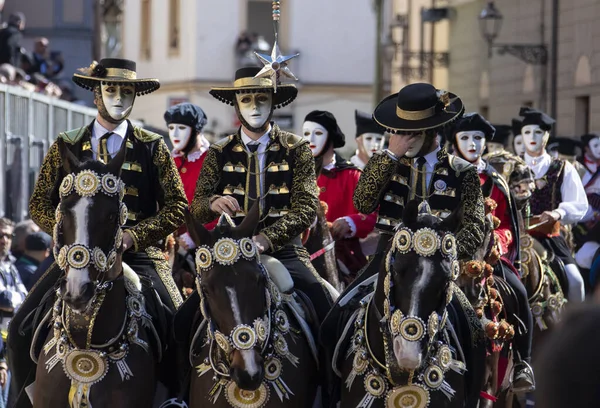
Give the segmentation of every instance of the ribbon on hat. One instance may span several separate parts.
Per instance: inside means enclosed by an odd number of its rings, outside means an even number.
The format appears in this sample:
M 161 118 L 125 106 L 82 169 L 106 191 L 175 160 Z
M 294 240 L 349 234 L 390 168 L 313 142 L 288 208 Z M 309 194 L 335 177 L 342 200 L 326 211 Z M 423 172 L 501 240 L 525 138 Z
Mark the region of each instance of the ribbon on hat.
M 437 104 L 434 106 L 423 110 L 413 111 L 409 111 L 396 107 L 396 112 L 398 117 L 405 120 L 415 121 L 422 120 L 432 117 L 437 113 L 436 110 Z M 441 102 L 444 106 L 443 110 L 448 113 L 457 113 L 453 112 L 447 111 L 447 107 L 453 103 L 456 98 L 451 99 L 450 95 L 447 91 L 443 90 L 437 90 L 436 94 L 439 102 Z

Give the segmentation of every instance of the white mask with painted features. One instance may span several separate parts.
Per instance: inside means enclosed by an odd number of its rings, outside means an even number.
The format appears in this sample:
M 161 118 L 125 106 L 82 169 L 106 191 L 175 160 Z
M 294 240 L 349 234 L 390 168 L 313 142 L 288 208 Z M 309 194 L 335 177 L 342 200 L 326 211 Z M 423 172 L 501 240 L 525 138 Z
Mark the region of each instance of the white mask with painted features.
M 486 141 L 484 133 L 480 131 L 461 131 L 456 134 L 456 141 L 458 150 L 463 158 L 471 163 L 477 162 L 482 156 Z
M 413 138 L 410 143 L 410 147 L 409 148 L 405 154 L 406 157 L 411 158 L 415 158 L 421 150 L 424 144 L 426 136 L 425 132 L 422 133 L 414 137 Z M 401 137 L 410 137 L 410 135 L 398 135 Z
M 187 145 L 189 141 L 192 134 L 192 128 L 187 125 L 174 123 L 168 124 L 169 137 L 173 145 L 175 151 L 182 151 Z
M 542 130 L 539 125 L 527 125 L 523 127 L 521 133 L 522 133 L 525 149 L 527 153 L 534 156 L 538 156 L 542 154 L 548 140 L 549 136 L 549 132 Z
M 328 136 L 328 132 L 321 124 L 314 122 L 310 121 L 306 121 L 303 125 L 303 137 L 307 139 L 310 144 L 310 148 L 314 157 L 316 157 L 323 153 L 323 150 L 327 142 Z
M 523 136 L 519 134 L 514 137 L 513 146 L 514 146 L 515 154 L 522 157 L 524 155 L 525 151 Z
M 385 136 L 381 134 L 373 133 L 365 133 L 361 135 L 362 139 L 362 143 L 365 150 L 369 158 L 373 156 L 373 154 L 377 152 L 382 151 L 384 146 L 385 140 Z
M 118 121 L 126 119 L 132 110 L 135 97 L 135 86 L 131 85 L 110 85 L 102 84 L 101 91 L 103 102 L 108 113 L 113 119 Z
M 600 160 L 600 138 L 595 138 L 590 140 L 587 150 L 589 158 L 596 160 Z
M 258 129 L 263 127 L 271 115 L 272 99 L 272 94 L 263 92 L 259 93 L 239 93 L 235 95 L 240 113 L 246 122 L 251 126 Z

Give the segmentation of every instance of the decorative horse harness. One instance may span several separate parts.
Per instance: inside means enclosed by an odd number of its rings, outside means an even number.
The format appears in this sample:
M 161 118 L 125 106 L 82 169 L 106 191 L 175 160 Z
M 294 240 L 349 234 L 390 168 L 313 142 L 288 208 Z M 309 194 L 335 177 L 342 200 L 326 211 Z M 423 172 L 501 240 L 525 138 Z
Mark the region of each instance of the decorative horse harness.
M 92 197 L 99 193 L 112 197 L 119 195 L 120 207 L 119 220 L 112 249 L 107 254 L 100 247 L 91 248 L 81 244 L 62 245 L 62 222 L 63 216 L 59 206 L 56 211 L 56 223 L 53 235 L 55 244 L 54 251 L 58 266 L 66 272 L 68 268 L 83 269 L 92 265 L 100 272 L 100 278 L 94 282 L 96 291 L 86 311 L 80 312 L 73 310 L 64 302 L 57 288 L 52 314 L 54 336 L 43 346 L 43 351 L 46 356 L 54 349 L 56 353 L 46 361 L 45 368 L 50 373 L 60 361 L 66 376 L 72 381 L 69 393 L 69 403 L 72 408 L 81 407 L 91 408 L 90 395 L 92 386 L 101 381 L 108 374 L 109 362 L 115 364 L 123 382 L 129 379 L 134 375 L 126 360 L 131 345 L 135 344 L 149 352 L 149 344 L 138 336 L 140 325 L 150 331 L 155 337 L 160 361 L 162 352 L 160 339 L 152 322 L 151 316 L 146 312 L 144 297 L 135 283 L 121 275 L 118 279 L 124 279 L 127 294 L 126 301 L 127 312 L 119 333 L 104 344 L 92 344 L 92 334 L 96 318 L 108 291 L 112 288 L 113 281 L 105 281 L 106 273 L 114 266 L 118 252 L 122 245 L 123 234 L 121 228 L 127 220 L 127 208 L 123 202 L 124 184 L 117 176 L 110 174 L 99 175 L 91 170 L 84 170 L 76 174 L 69 174 L 63 180 L 60 186 L 60 198 L 64 199 L 74 191 L 81 197 Z M 73 315 L 83 315 L 89 320 L 85 348 L 78 348 L 71 333 Z M 32 348 L 42 328 L 51 316 L 49 311 L 33 336 Z M 32 350 L 32 358 L 37 361 Z
M 453 282 L 459 277 L 460 267 L 457 260 L 455 237 L 450 233 L 440 234 L 429 228 L 421 228 L 414 232 L 403 226 L 396 232 L 392 242 L 392 246 L 386 258 L 386 266 L 384 282 L 384 290 L 383 317 L 373 300 L 373 293 L 366 297 L 360 303 L 361 307 L 357 312 L 355 320 L 351 320 L 349 324 L 354 324 L 354 332 L 347 358 L 354 354 L 352 370 L 346 380 L 346 386 L 350 391 L 356 376 L 364 376 L 365 395 L 356 407 L 369 408 L 376 400 L 385 398 L 387 407 L 424 408 L 430 404 L 430 391 L 440 391 L 450 399 L 456 393 L 444 379 L 445 373 L 451 369 L 462 375 L 466 369 L 464 363 L 454 359 L 446 327 L 447 317 L 447 306 L 451 300 L 456 286 Z M 403 254 L 414 252 L 423 257 L 433 256 L 437 251 L 441 251 L 442 256 L 451 262 L 451 278 L 446 289 L 446 297 L 441 316 L 435 311 L 430 314 L 427 324 L 419 316 L 405 315 L 393 305 L 391 296 L 392 278 L 392 266 L 397 252 Z M 400 335 L 405 341 L 416 342 L 428 339 L 424 360 L 426 364 L 416 371 L 407 371 L 399 366 L 391 346 L 393 339 Z M 368 335 L 369 308 L 373 308 L 379 323 L 384 344 L 385 362 L 379 361 L 372 351 Z
M 203 346 L 209 346 L 209 355 L 196 369 L 199 377 L 212 370 L 214 374 L 213 378 L 215 382 L 208 396 L 214 405 L 224 389 L 225 398 L 232 407 L 241 408 L 257 408 L 265 406 L 269 399 L 269 384 L 282 402 L 294 394 L 282 378 L 283 365 L 282 360 L 286 359 L 296 368 L 300 360 L 290 352 L 285 336 L 295 337 L 301 332 L 296 332 L 290 325 L 288 317 L 283 308 L 284 298 L 288 295 L 282 295 L 264 267 L 260 262 L 259 253 L 253 241 L 247 237 L 237 240 L 229 238 L 220 238 L 213 247 L 201 246 L 196 250 L 196 265 L 198 273 L 197 290 L 200 297 L 200 310 L 204 319 L 192 341 L 193 345 L 205 324 L 207 328 L 207 339 Z M 265 294 L 266 303 L 264 316 L 256 319 L 252 326 L 245 324 L 239 324 L 229 333 L 220 332 L 212 320 L 206 304 L 206 297 L 201 286 L 202 274 L 213 268 L 216 263 L 225 266 L 232 266 L 241 258 L 250 261 L 256 261 L 267 283 Z M 229 376 L 229 355 L 233 349 L 241 351 L 252 350 L 256 345 L 260 346 L 261 354 L 264 359 L 265 379 L 258 389 L 252 391 L 240 389 Z M 233 221 L 225 214 L 225 219 L 234 226 Z

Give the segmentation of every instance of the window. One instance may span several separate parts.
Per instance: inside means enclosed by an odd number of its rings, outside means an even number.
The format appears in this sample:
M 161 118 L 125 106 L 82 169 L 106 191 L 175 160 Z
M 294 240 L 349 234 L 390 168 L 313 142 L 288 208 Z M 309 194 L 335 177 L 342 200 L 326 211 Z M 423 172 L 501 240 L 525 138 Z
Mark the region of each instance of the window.
M 151 0 L 142 0 L 141 3 L 140 45 L 140 53 L 141 59 L 146 60 L 151 59 L 151 37 L 152 15 L 151 10 L 152 4 Z
M 576 135 L 580 135 L 584 134 L 589 133 L 590 111 L 590 100 L 589 96 L 582 96 L 576 98 L 575 103 L 575 131 Z
M 179 54 L 180 42 L 180 0 L 170 0 L 169 19 L 169 41 L 168 45 L 169 49 L 169 54 L 174 55 Z

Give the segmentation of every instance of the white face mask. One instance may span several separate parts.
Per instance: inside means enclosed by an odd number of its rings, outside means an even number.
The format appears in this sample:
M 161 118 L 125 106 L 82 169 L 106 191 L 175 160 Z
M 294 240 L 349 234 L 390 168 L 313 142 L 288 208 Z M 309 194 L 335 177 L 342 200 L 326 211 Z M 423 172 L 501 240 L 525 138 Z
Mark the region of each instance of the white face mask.
M 314 157 L 315 157 L 321 154 L 327 142 L 328 136 L 328 132 L 323 126 L 318 123 L 310 121 L 305 121 L 303 127 L 303 136 L 308 140 L 310 144 L 310 148 Z
M 385 141 L 385 136 L 381 134 L 373 133 L 365 133 L 361 135 L 362 139 L 362 143 L 365 150 L 369 158 L 373 156 L 373 154 L 379 151 L 383 150 L 384 145 Z
M 589 142 L 588 147 L 588 154 L 592 159 L 596 160 L 600 160 L 600 138 L 594 138 Z
M 187 145 L 189 140 L 192 134 L 192 129 L 189 125 L 172 123 L 168 125 L 169 136 L 174 148 L 174 151 L 182 151 Z
M 485 136 L 483 132 L 479 131 L 461 131 L 456 134 L 456 139 L 457 147 L 463 158 L 469 162 L 473 163 L 480 159 L 485 147 Z
M 522 128 L 522 133 L 525 149 L 529 154 L 538 155 L 543 152 L 547 141 L 549 137 L 549 132 L 543 130 L 537 125 L 527 125 Z
M 135 87 L 132 85 L 108 85 L 102 84 L 101 89 L 103 102 L 108 113 L 115 121 L 124 120 L 128 116 L 132 109 L 135 96 Z
M 523 156 L 525 152 L 525 148 L 524 144 L 523 137 L 522 135 L 516 135 L 513 142 L 515 153 L 518 156 Z
M 271 115 L 272 99 L 272 93 L 242 93 L 240 94 L 236 94 L 236 98 L 240 112 L 245 121 L 251 126 L 255 128 L 262 128 Z
M 405 156 L 409 158 L 413 158 L 417 156 L 417 155 L 421 150 L 425 141 L 426 135 L 424 132 L 417 136 L 412 139 L 411 143 L 409 148 L 405 154 Z M 411 137 L 408 135 L 398 135 L 401 137 Z

